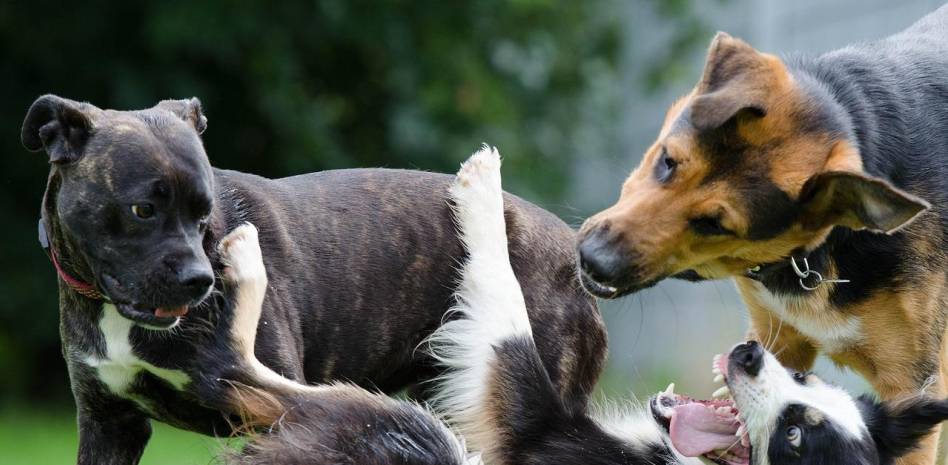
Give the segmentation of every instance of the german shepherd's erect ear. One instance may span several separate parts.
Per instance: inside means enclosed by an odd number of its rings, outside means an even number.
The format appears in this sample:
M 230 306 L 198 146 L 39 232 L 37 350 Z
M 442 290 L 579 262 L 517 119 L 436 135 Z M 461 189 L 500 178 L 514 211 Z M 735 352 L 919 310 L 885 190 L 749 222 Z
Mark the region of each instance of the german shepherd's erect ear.
M 753 116 L 763 116 L 767 113 L 766 100 L 768 88 L 761 84 L 760 75 L 767 72 L 771 58 L 759 52 L 745 42 L 720 31 L 712 41 L 701 80 L 695 90 L 696 95 L 691 104 L 691 122 L 699 131 L 716 129 L 738 114 L 745 114 Z

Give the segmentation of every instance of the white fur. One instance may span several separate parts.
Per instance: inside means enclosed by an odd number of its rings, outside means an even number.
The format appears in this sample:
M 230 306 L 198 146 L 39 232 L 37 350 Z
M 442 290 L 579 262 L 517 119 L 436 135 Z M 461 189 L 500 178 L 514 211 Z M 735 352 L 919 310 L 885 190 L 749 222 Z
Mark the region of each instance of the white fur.
M 166 381 L 177 390 L 183 390 L 191 380 L 184 371 L 157 367 L 143 360 L 136 356 L 129 340 L 129 334 L 134 323 L 120 315 L 114 305 L 106 302 L 102 307 L 102 315 L 98 325 L 105 344 L 104 356 L 90 355 L 84 359 L 85 364 L 95 369 L 101 382 L 105 384 L 113 394 L 129 398 L 133 398 L 128 393 L 128 389 L 140 372 L 144 370 L 157 377 Z
M 765 357 L 762 369 L 757 376 L 752 378 L 745 375 L 735 374 L 729 378 L 728 383 L 732 395 L 739 408 L 755 452 L 755 456 L 765 464 L 771 435 L 782 433 L 773 431 L 780 415 L 788 404 L 798 404 L 810 407 L 822 412 L 825 420 L 839 426 L 841 430 L 858 440 L 867 437 L 868 431 L 856 402 L 848 393 L 837 387 L 817 381 L 804 385 L 798 384 L 773 355 L 768 352 Z
M 832 354 L 841 352 L 860 342 L 862 335 L 862 323 L 859 317 L 848 315 L 828 309 L 824 299 L 818 296 L 811 296 L 805 295 L 801 297 L 775 295 L 762 284 L 756 281 L 752 284 L 754 293 L 759 302 L 783 321 L 813 341 L 826 353 Z
M 495 347 L 507 340 L 519 337 L 533 338 L 531 328 L 521 289 L 510 264 L 506 236 L 500 173 L 500 158 L 496 149 L 485 146 L 462 165 L 456 180 L 450 189 L 459 234 L 468 252 L 468 259 L 459 270 L 461 278 L 456 296 L 458 303 L 451 311 L 460 313 L 460 318 L 446 323 L 429 338 L 430 349 L 437 360 L 451 371 L 439 380 L 439 388 L 434 398 L 435 405 L 463 434 L 472 450 L 482 451 L 486 456 L 485 462 L 490 463 L 499 440 L 486 410 L 488 403 L 486 388 L 491 384 L 491 369 L 496 359 Z M 646 410 L 635 406 L 627 408 L 616 408 L 598 422 L 605 431 L 635 447 L 666 443 L 666 435 Z M 682 457 L 675 452 L 680 463 L 695 465 L 705 463 L 700 460 Z
M 496 149 L 485 146 L 463 164 L 450 191 L 459 235 L 468 252 L 468 258 L 460 270 L 461 277 L 456 295 L 457 303 L 451 312 L 461 314 L 459 319 L 448 322 L 429 338 L 432 355 L 451 372 L 440 379 L 439 389 L 434 398 L 435 405 L 463 434 L 472 450 L 489 451 L 497 438 L 485 410 L 491 367 L 495 357 L 494 346 L 513 337 L 533 337 L 520 286 L 509 263 L 500 174 L 500 158 Z

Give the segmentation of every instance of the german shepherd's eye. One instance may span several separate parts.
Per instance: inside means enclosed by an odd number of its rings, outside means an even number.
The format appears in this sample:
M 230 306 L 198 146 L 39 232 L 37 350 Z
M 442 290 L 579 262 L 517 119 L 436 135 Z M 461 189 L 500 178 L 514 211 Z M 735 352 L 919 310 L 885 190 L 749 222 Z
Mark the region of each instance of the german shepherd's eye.
M 654 174 L 657 180 L 661 183 L 665 183 L 669 181 L 673 174 L 678 164 L 678 162 L 669 156 L 667 150 L 663 148 L 662 152 L 658 160 L 654 170 Z
M 730 235 L 734 235 L 733 231 L 726 228 L 722 225 L 719 218 L 707 216 L 702 216 L 689 220 L 689 224 L 696 234 L 707 236 Z

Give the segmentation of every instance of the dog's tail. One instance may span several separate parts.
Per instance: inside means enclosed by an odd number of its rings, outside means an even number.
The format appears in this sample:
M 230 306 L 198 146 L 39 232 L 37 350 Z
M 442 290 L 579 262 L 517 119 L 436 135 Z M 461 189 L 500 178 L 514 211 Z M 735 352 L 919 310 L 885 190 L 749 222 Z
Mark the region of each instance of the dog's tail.
M 290 394 L 281 390 L 262 389 L 234 383 L 232 403 L 238 407 L 243 425 L 250 438 L 241 450 L 228 454 L 224 461 L 232 465 L 329 465 L 344 464 L 387 465 L 466 465 L 465 448 L 454 433 L 428 411 L 417 404 L 397 400 L 350 385 L 334 384 Z
M 429 347 L 436 360 L 448 370 L 438 379 L 433 405 L 466 439 L 471 450 L 482 453 L 485 463 L 510 465 L 522 463 L 668 464 L 680 462 L 668 445 L 657 422 L 640 409 L 633 409 L 618 417 L 618 422 L 608 424 L 589 417 L 584 402 L 570 402 L 559 396 L 538 354 L 520 287 L 509 262 L 500 177 L 500 159 L 496 150 L 485 146 L 463 164 L 450 191 L 457 226 L 468 256 L 461 268 L 454 319 L 446 323 L 429 338 Z

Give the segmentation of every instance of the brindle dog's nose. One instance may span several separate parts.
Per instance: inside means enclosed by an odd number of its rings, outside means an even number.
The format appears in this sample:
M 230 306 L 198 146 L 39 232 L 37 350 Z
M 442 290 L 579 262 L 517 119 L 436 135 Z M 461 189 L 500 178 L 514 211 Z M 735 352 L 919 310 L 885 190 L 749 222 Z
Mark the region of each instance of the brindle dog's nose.
M 749 341 L 739 345 L 732 350 L 730 357 L 733 362 L 751 376 L 757 376 L 762 368 L 764 356 L 764 351 L 760 344 L 756 341 Z
M 190 298 L 199 298 L 203 296 L 214 282 L 214 277 L 209 268 L 200 266 L 186 266 L 179 270 L 177 274 L 177 279 L 179 285 Z
M 589 277 L 601 284 L 611 285 L 625 278 L 630 267 L 629 258 L 608 241 L 608 231 L 600 228 L 583 237 L 578 247 L 579 262 L 582 269 Z

